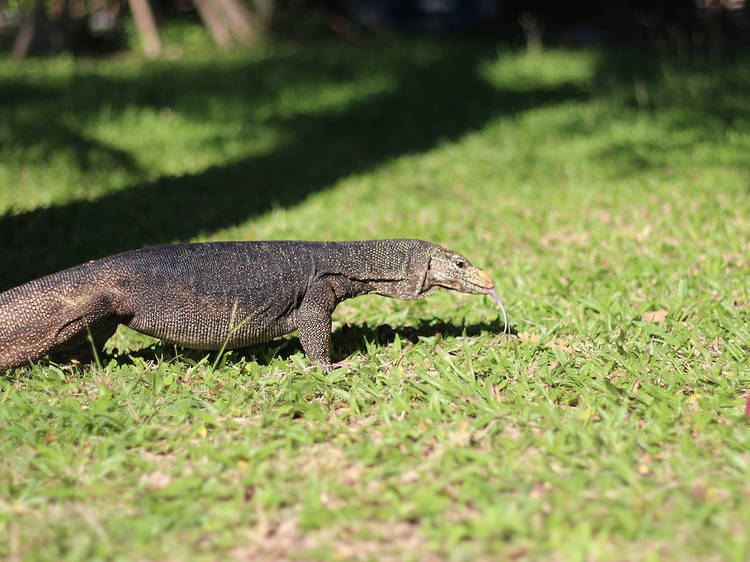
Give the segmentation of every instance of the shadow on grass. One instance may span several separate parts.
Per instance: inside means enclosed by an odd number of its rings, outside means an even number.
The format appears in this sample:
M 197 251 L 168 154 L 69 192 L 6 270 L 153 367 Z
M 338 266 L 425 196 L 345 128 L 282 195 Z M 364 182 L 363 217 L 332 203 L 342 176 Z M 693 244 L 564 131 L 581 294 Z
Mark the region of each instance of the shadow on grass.
M 415 326 L 392 326 L 388 324 L 370 326 L 366 323 L 360 324 L 345 324 L 333 332 L 331 344 L 332 350 L 332 361 L 337 362 L 345 359 L 355 353 L 366 353 L 368 344 L 382 347 L 391 346 L 397 337 L 402 341 L 418 344 L 421 338 L 435 338 L 475 337 L 485 333 L 499 334 L 503 333 L 503 323 L 499 320 L 470 324 L 454 324 L 437 319 L 422 320 Z M 296 336 L 288 336 L 233 351 L 226 361 L 231 362 L 243 357 L 267 365 L 274 357 L 286 360 L 296 354 L 304 352 Z M 117 356 L 117 362 L 128 363 L 131 357 L 137 357 L 149 361 L 172 361 L 181 357 L 190 359 L 196 362 L 203 360 L 210 352 L 210 361 L 214 361 L 217 352 L 211 352 L 182 348 L 169 344 L 158 342 L 154 345 Z M 509 335 L 516 335 L 516 330 L 510 326 Z
M 0 217 L 0 290 L 83 261 L 128 249 L 187 239 L 243 222 L 278 206 L 292 206 L 348 175 L 364 172 L 401 154 L 424 151 L 481 127 L 498 115 L 510 115 L 538 106 L 583 98 L 586 94 L 572 83 L 520 91 L 498 90 L 482 77 L 479 69 L 483 61 L 496 55 L 491 45 L 444 42 L 410 52 L 407 48 L 329 50 L 318 54 L 312 49 L 259 62 L 236 62 L 216 69 L 198 65 L 151 67 L 133 87 L 117 77 L 83 75 L 60 87 L 29 86 L 28 93 L 20 82 L 2 86 L 2 100 L 19 105 L 27 94 L 39 102 L 54 104 L 55 95 L 68 96 L 73 113 L 83 122 L 96 117 L 105 105 L 111 112 L 130 106 L 166 107 L 192 116 L 231 121 L 249 119 L 253 104 L 269 101 L 280 88 L 319 84 L 347 84 L 372 74 L 382 75 L 390 85 L 382 91 L 325 110 L 275 117 L 270 121 L 285 141 L 270 153 L 253 156 L 182 177 L 163 177 L 89 200 L 82 200 Z M 75 160 L 86 165 L 88 153 L 113 157 L 110 148 L 90 145 L 54 126 L 47 130 L 22 111 L 8 123 L 12 142 L 49 150 L 74 150 Z M 136 163 L 123 161 L 125 168 L 133 168 Z
M 670 130 L 691 130 L 720 140 L 727 130 L 750 122 L 750 74 L 740 61 L 696 65 L 639 59 L 631 54 L 602 53 L 591 79 L 517 89 L 496 87 L 483 76 L 482 66 L 496 57 L 495 45 L 479 42 L 445 41 L 380 44 L 359 47 L 311 46 L 283 51 L 257 60 L 231 59 L 220 62 L 150 64 L 135 76 L 121 76 L 112 71 L 76 73 L 62 81 L 29 81 L 22 77 L 0 83 L 0 107 L 4 120 L 0 139 L 33 155 L 63 153 L 80 170 L 114 167 L 136 178 L 129 187 L 89 200 L 80 200 L 0 217 L 0 291 L 67 266 L 127 249 L 186 240 L 245 222 L 276 207 L 291 207 L 349 175 L 364 173 L 400 155 L 424 151 L 483 127 L 492 119 L 513 116 L 533 108 L 595 98 L 611 108 L 603 116 L 652 112 L 667 120 L 663 137 L 649 144 L 637 139 L 603 148 L 597 157 L 617 174 L 642 173 L 671 164 L 668 149 L 688 150 L 691 140 L 671 140 Z M 226 135 L 215 142 L 246 141 L 258 124 L 272 129 L 281 143 L 267 153 L 251 155 L 192 174 L 148 180 L 132 156 L 89 137 L 83 132 L 88 122 L 100 123 L 106 114 L 120 115 L 130 108 L 167 109 L 193 122 L 208 121 L 228 126 Z M 303 99 L 331 86 L 353 94 L 346 101 L 308 104 Z M 368 92 L 359 88 L 374 76 L 387 85 Z M 567 134 L 592 134 L 586 126 L 565 125 Z M 55 117 L 59 107 L 66 117 L 62 122 Z M 259 118 L 257 107 L 272 108 Z M 283 94 L 293 99 L 285 110 Z M 331 209 L 332 218 L 347 209 Z
M 750 159 L 746 158 L 738 143 L 727 142 L 727 136 L 742 134 L 750 127 L 750 66 L 746 55 L 722 59 L 638 57 L 638 53 L 622 51 L 604 51 L 594 74 L 592 85 L 596 97 L 605 99 L 610 107 L 624 115 L 645 117 L 652 121 L 649 126 L 656 129 L 649 140 L 640 135 L 636 138 L 613 140 L 595 154 L 596 159 L 606 165 L 613 177 L 626 177 L 683 166 L 698 142 L 712 142 L 715 146 L 715 160 L 723 166 L 731 166 L 750 176 Z

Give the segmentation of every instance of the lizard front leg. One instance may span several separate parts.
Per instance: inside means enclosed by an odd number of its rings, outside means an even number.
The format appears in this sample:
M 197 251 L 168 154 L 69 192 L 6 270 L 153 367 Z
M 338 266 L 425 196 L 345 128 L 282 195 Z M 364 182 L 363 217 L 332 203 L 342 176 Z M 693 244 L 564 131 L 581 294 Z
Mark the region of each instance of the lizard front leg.
M 321 279 L 311 286 L 306 293 L 298 310 L 298 337 L 305 352 L 312 362 L 321 366 L 325 373 L 331 370 L 330 346 L 331 330 L 331 316 L 337 304 L 337 300 L 335 290 L 325 279 Z

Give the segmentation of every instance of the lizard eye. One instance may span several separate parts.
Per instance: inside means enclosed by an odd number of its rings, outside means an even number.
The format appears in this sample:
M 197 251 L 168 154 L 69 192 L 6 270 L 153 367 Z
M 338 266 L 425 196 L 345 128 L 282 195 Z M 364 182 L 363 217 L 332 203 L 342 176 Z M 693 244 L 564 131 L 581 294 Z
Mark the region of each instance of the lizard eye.
M 465 264 L 462 260 L 455 260 L 454 263 L 455 266 L 460 269 L 463 269 Z

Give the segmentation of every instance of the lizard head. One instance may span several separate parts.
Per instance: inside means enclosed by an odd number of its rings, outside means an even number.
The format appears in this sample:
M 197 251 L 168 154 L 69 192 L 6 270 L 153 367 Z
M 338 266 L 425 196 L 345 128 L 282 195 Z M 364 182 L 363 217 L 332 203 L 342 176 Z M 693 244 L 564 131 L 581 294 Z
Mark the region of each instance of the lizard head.
M 431 247 L 429 263 L 425 276 L 422 292 L 428 294 L 439 288 L 450 289 L 466 293 L 487 294 L 493 289 L 494 283 L 487 273 L 474 265 L 466 258 L 457 252 L 438 246 Z

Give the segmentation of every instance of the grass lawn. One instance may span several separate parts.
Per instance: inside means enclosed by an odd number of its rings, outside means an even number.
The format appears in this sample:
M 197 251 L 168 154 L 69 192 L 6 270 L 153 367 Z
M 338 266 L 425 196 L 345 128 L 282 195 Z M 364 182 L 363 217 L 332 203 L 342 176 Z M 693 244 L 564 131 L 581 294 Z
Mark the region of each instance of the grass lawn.
M 281 45 L 227 55 L 190 44 L 173 60 L 145 62 L 132 55 L 100 60 L 35 59 L 19 67 L 0 59 L 0 290 L 87 259 L 141 246 L 190 240 L 424 238 L 457 249 L 493 275 L 516 334 L 507 337 L 491 298 L 443 293 L 415 303 L 370 296 L 344 302 L 334 315 L 334 358 L 351 364 L 326 376 L 308 365 L 295 337 L 217 356 L 168 346 L 123 328 L 110 341 L 100 365 L 56 365 L 44 362 L 0 376 L 0 558 L 11 560 L 153 559 L 590 560 L 750 560 L 750 420 L 742 413 L 750 385 L 750 59 L 680 60 L 596 50 L 551 50 L 529 55 L 484 43 L 395 41 L 390 43 Z

